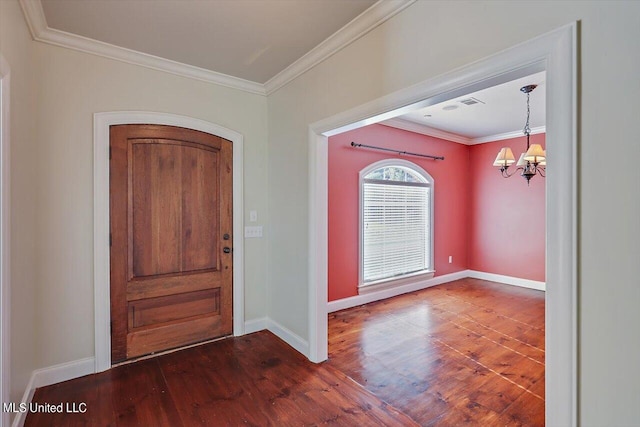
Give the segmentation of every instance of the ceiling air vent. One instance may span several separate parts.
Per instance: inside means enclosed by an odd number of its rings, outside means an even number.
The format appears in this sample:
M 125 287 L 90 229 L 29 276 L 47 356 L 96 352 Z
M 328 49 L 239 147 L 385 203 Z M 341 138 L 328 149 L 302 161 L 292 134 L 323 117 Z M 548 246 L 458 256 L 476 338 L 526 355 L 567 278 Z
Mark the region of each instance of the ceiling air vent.
M 472 105 L 480 103 L 485 104 L 484 102 L 476 98 L 472 97 L 469 98 L 460 100 L 459 102 L 462 103 L 466 105 Z

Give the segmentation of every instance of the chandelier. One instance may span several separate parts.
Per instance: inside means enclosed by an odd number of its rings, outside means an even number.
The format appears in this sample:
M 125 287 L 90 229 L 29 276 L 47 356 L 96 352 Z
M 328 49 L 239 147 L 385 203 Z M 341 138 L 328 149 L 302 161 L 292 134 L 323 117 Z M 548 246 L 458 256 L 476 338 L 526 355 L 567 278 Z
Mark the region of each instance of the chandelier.
M 527 112 L 526 123 L 523 132 L 526 137 L 527 147 L 525 152 L 521 154 L 517 163 L 516 162 L 511 148 L 507 147 L 501 148 L 492 166 L 499 167 L 501 174 L 504 178 L 508 178 L 514 175 L 517 171 L 521 171 L 520 175 L 526 179 L 528 185 L 532 177 L 538 174 L 545 178 L 546 156 L 546 152 L 540 144 L 530 144 L 530 94 L 538 85 L 528 85 L 521 88 L 520 90 L 527 95 Z M 515 163 L 517 168 L 510 173 L 507 169 Z

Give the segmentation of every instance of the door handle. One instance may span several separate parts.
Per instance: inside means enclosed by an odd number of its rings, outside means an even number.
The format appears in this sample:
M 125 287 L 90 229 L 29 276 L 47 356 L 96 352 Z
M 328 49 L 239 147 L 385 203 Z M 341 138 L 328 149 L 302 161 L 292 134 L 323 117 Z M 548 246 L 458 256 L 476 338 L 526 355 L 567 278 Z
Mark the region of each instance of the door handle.
M 227 254 L 231 252 L 231 248 L 229 247 L 224 247 L 223 250 L 223 252 Z

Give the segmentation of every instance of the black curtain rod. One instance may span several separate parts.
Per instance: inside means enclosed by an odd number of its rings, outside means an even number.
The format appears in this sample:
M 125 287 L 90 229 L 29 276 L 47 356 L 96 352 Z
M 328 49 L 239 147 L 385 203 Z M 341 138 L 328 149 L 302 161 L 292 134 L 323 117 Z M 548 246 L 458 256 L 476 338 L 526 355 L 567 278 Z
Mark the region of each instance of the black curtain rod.
M 350 142 L 352 147 L 362 147 L 380 150 L 392 152 L 399 154 L 405 155 L 409 155 L 422 157 L 429 158 L 436 160 L 444 160 L 444 156 L 437 156 L 415 153 L 391 149 L 363 144 L 358 144 L 354 142 Z

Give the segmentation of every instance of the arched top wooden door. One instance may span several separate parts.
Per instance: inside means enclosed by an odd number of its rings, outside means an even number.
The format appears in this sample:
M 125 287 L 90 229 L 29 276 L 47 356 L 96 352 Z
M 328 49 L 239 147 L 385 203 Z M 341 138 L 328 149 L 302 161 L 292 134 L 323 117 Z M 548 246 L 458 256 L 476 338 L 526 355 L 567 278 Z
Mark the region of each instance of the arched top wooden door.
M 111 321 L 112 363 L 160 351 L 232 334 L 232 143 L 220 137 L 197 131 L 177 127 L 154 125 L 119 125 L 110 127 Z

